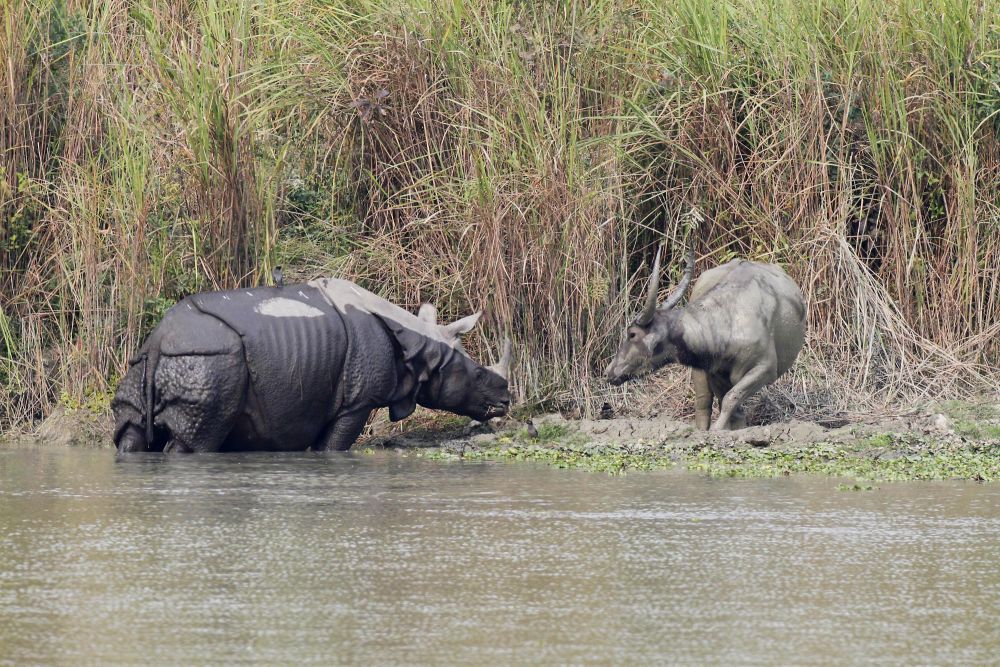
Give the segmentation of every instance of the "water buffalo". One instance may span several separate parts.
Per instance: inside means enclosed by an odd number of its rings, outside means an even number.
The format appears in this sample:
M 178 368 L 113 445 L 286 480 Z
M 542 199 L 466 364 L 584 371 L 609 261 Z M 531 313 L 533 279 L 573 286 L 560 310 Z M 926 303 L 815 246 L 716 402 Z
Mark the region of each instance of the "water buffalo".
M 742 260 L 734 260 L 703 273 L 696 282 L 686 308 L 677 307 L 692 278 L 695 262 L 693 251 L 688 251 L 686 269 L 678 286 L 662 305 L 657 305 L 661 254 L 656 255 L 643 310 L 626 331 L 625 339 L 606 371 L 608 382 L 618 384 L 672 362 L 691 367 L 695 394 L 696 426 L 701 429 L 722 430 L 747 426 L 741 403 L 751 394 L 779 377 L 791 367 L 804 341 L 806 311 L 803 296 L 794 281 L 778 266 Z M 711 423 L 713 398 L 718 399 L 720 407 L 718 418 Z
M 304 284 L 202 293 L 187 297 L 171 308 L 132 360 L 112 403 L 116 423 L 114 438 L 119 451 L 207 452 L 245 450 L 346 450 L 353 444 L 374 409 L 388 407 L 393 422 L 409 416 L 418 404 L 483 420 L 506 413 L 510 401 L 507 378 L 512 350 L 507 340 L 500 363 L 488 368 L 474 362 L 460 345 L 460 335 L 472 329 L 482 313 L 476 313 L 451 324 L 438 325 L 434 307 L 425 303 L 417 317 L 349 281 L 323 278 Z

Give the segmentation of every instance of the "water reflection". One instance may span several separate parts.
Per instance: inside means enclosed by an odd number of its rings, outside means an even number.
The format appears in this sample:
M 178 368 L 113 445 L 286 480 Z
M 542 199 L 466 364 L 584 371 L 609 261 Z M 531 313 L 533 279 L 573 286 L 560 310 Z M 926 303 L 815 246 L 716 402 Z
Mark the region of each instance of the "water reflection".
M 116 460 L 108 451 L 0 451 L 0 663 L 185 663 L 498 662 L 990 662 L 1000 651 L 1000 567 L 1000 488 L 964 483 L 891 484 L 871 493 L 836 492 L 836 482 L 824 478 L 736 481 L 672 472 L 615 477 L 529 465 L 433 463 L 391 454 L 271 454 L 180 457 L 137 455 Z

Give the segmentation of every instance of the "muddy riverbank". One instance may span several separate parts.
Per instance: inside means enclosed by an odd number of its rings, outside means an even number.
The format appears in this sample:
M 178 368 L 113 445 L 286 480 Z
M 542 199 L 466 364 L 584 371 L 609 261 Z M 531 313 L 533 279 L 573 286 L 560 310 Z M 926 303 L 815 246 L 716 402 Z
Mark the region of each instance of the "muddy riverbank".
M 669 468 L 680 466 L 717 476 L 767 477 L 806 473 L 851 477 L 864 481 L 935 479 L 1000 480 L 1000 405 L 951 402 L 890 417 L 864 419 L 834 428 L 815 423 L 795 420 L 713 434 L 695 430 L 690 422 L 662 416 L 648 418 L 568 419 L 558 414 L 539 415 L 528 421 L 509 419 L 482 425 L 448 415 L 423 411 L 413 418 L 392 426 L 381 413 L 353 449 L 363 453 L 387 450 L 405 456 L 417 456 L 441 460 L 492 459 L 531 461 L 608 473 Z M 111 448 L 111 425 L 109 417 L 60 408 L 32 433 L 7 434 L 0 441 L 0 448 L 89 446 Z
M 804 473 L 816 473 L 876 481 L 930 479 L 1000 480 L 1000 406 L 952 403 L 937 410 L 872 420 L 830 428 L 812 422 L 794 421 L 719 433 L 698 432 L 688 423 L 669 418 L 625 418 L 569 420 L 555 413 L 534 418 L 530 424 L 511 420 L 495 425 L 438 424 L 369 437 L 355 446 L 363 450 L 387 449 L 442 459 L 468 459 L 487 458 L 536 461 L 559 466 L 614 473 L 684 466 L 716 476 L 767 477 Z

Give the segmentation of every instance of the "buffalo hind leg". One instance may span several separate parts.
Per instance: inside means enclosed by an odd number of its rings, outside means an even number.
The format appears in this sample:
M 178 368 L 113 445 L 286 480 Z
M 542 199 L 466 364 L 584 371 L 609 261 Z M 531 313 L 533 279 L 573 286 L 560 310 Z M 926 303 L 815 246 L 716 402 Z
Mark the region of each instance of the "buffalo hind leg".
M 707 381 L 711 390 L 711 395 L 718 400 L 721 420 L 722 406 L 725 398 L 734 386 L 726 378 L 719 376 L 711 376 Z M 723 423 L 714 430 L 731 430 L 746 428 L 746 417 L 741 403 L 733 408 L 728 424 Z M 717 418 L 716 423 L 718 424 L 720 420 Z
M 691 374 L 692 385 L 695 393 L 695 425 L 698 430 L 708 430 L 710 426 L 713 406 L 713 393 L 709 384 L 708 374 L 702 370 L 693 368 Z
M 762 387 L 776 379 L 776 370 L 773 359 L 754 367 L 735 383 L 722 399 L 719 419 L 713 424 L 711 431 L 725 430 L 730 427 L 731 420 L 738 418 L 745 425 L 745 416 L 741 407 L 744 400 Z
M 313 451 L 346 451 L 352 446 L 363 430 L 371 414 L 371 410 L 358 410 L 338 417 L 322 436 L 313 447 Z

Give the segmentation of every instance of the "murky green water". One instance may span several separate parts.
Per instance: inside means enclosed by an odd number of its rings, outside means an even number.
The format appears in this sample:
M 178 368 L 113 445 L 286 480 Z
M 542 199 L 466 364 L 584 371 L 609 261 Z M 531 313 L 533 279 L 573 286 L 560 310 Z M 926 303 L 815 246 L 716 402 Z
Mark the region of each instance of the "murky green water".
M 0 452 L 0 664 L 465 663 L 994 663 L 1000 655 L 1000 486 L 965 483 L 890 483 L 873 492 L 843 492 L 828 478 L 722 481 L 682 472 L 632 474 L 616 477 L 523 464 L 430 462 L 394 455 L 138 456 L 116 461 L 111 451 L 21 451 Z

